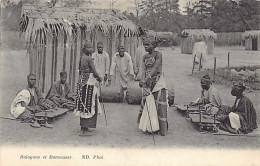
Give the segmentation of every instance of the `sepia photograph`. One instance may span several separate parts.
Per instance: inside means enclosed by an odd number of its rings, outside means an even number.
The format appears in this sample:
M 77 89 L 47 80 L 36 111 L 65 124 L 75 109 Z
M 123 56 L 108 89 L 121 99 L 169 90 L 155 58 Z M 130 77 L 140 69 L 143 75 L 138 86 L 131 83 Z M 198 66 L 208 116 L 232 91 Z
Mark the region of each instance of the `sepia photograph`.
M 0 19 L 0 166 L 44 166 L 48 165 L 59 166 L 95 165 L 128 166 L 136 165 L 217 166 L 260 166 L 260 0 L 1 0 Z

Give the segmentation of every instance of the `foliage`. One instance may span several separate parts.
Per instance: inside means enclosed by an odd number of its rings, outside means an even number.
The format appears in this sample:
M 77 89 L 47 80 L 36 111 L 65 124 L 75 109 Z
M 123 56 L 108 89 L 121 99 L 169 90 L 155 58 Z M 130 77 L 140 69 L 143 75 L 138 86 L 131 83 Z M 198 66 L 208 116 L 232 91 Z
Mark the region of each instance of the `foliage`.
M 243 33 L 241 32 L 224 32 L 222 33 L 217 33 L 217 38 L 214 42 L 216 46 L 239 46 L 244 45 L 244 42 L 242 36 Z
M 241 81 L 243 81 L 245 84 L 247 88 L 247 90 L 260 90 L 260 66 L 258 65 L 255 66 L 245 66 L 233 67 L 217 68 L 215 74 L 216 72 L 215 76 L 214 78 L 213 72 L 213 69 L 204 70 L 196 73 L 194 75 L 195 77 L 200 78 L 204 75 L 207 74 L 213 77 L 214 79 L 215 77 L 214 81 L 215 84 L 219 84 L 226 85 L 231 87 L 232 86 L 234 82 Z
M 209 29 L 213 31 L 218 33 L 223 32 L 243 32 L 249 30 L 260 29 L 260 21 L 259 17 L 260 13 L 260 2 L 256 0 L 242 0 L 238 1 L 226 0 L 200 0 L 193 4 L 189 2 L 186 4 L 184 14 L 180 14 L 180 10 L 178 8 L 178 0 L 143 0 L 141 4 L 141 11 L 142 15 L 134 18 L 134 14 L 131 15 L 131 19 L 137 23 L 138 25 L 147 29 L 152 29 L 156 31 L 168 31 L 176 33 L 180 33 L 184 29 Z
M 141 3 L 140 7 L 143 14 L 138 22 L 138 25 L 144 27 L 148 29 L 152 29 L 156 31 L 166 31 L 177 32 L 181 30 L 181 16 L 178 3 L 178 0 L 146 0 Z M 174 24 L 176 26 L 171 26 Z

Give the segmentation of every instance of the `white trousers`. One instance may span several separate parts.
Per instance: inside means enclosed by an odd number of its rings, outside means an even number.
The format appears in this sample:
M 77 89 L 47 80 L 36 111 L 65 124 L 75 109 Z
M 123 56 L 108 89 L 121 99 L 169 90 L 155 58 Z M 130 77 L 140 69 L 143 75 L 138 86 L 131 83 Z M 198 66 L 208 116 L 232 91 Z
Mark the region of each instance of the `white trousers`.
M 238 114 L 232 112 L 228 114 L 230 115 L 229 116 L 231 127 L 237 130 L 241 127 L 239 116 Z

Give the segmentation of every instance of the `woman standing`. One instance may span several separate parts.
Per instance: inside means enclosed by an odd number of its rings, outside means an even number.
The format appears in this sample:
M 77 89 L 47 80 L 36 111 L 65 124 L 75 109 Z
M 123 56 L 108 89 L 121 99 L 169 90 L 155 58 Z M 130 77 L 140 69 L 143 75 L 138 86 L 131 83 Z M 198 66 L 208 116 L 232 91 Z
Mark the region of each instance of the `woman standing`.
M 81 127 L 80 136 L 84 136 L 89 135 L 88 132 L 91 131 L 89 128 L 96 128 L 97 116 L 97 115 L 100 110 L 100 104 L 98 98 L 99 96 L 98 83 L 97 81 L 101 82 L 103 80 L 102 79 L 98 74 L 95 68 L 94 63 L 91 57 L 93 49 L 92 43 L 88 40 L 84 40 L 82 43 L 82 50 L 83 54 L 80 61 L 79 68 L 79 72 L 80 76 L 78 86 L 77 93 L 76 108 L 74 112 L 76 116 L 80 116 L 80 125 Z
M 144 96 L 146 96 L 141 105 L 140 113 L 138 118 L 139 128 L 144 131 L 156 131 L 160 130 L 162 136 L 164 136 L 168 130 L 167 113 L 168 108 L 167 95 L 167 91 L 165 83 L 162 72 L 162 54 L 154 49 L 157 47 L 157 42 L 154 37 L 145 37 L 144 40 L 144 44 L 145 50 L 149 53 L 143 56 L 142 65 L 143 78 L 138 85 L 143 88 L 143 92 L 148 92 L 145 94 L 143 93 Z

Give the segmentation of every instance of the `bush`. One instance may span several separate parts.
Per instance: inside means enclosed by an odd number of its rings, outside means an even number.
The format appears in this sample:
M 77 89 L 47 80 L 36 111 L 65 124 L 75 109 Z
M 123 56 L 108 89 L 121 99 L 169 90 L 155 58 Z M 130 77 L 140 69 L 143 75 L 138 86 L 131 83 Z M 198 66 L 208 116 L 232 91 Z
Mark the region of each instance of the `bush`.
M 218 84 L 223 84 L 231 87 L 234 81 L 235 82 L 240 81 L 244 81 L 244 82 L 247 87 L 247 89 L 260 90 L 260 65 L 255 65 L 257 66 L 248 66 L 232 67 L 228 68 L 228 67 L 216 69 L 215 79 L 214 82 Z M 195 74 L 196 77 L 200 78 L 204 75 L 207 74 L 214 78 L 213 73 L 213 69 L 209 69 L 207 70 L 206 70 L 196 73 Z

